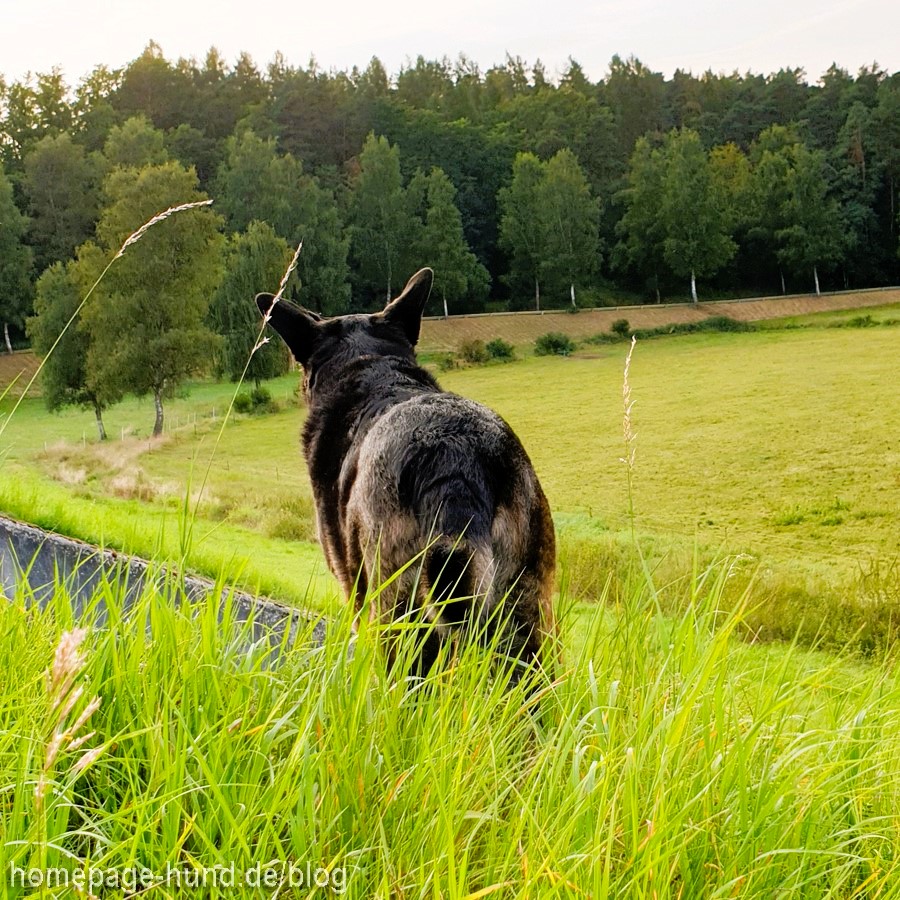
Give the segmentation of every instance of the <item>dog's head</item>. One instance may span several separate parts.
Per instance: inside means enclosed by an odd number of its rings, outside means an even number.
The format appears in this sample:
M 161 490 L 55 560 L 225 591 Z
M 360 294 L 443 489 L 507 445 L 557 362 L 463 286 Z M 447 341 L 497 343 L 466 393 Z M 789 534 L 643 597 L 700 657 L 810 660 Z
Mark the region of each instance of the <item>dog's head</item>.
M 373 314 L 348 315 L 326 318 L 282 299 L 273 305 L 274 295 L 262 292 L 256 296 L 256 303 L 264 316 L 271 311 L 269 323 L 285 342 L 295 358 L 304 368 L 308 385 L 314 382 L 316 371 L 331 363 L 346 363 L 365 357 L 399 356 L 414 361 L 414 347 L 418 340 L 422 315 L 433 284 L 433 270 L 424 267 L 412 277 L 400 295 L 388 303 L 383 311 Z

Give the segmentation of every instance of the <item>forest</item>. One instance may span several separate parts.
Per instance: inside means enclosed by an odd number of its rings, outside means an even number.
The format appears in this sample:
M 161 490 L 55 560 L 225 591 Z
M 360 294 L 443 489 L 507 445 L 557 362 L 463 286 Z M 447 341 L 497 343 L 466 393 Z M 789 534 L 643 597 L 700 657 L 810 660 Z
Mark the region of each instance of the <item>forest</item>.
M 253 346 L 251 294 L 275 286 L 294 247 L 303 240 L 293 292 L 308 306 L 326 314 L 378 308 L 422 264 L 437 272 L 430 314 L 563 307 L 862 288 L 897 283 L 900 168 L 900 74 L 866 66 L 854 76 L 834 65 L 813 84 L 800 68 L 765 75 L 676 72 L 668 79 L 633 58 L 612 58 L 605 78 L 593 84 L 573 59 L 558 78 L 514 56 L 484 71 L 468 59 L 414 60 L 394 76 L 374 57 L 364 69 L 322 71 L 313 60 L 297 68 L 280 55 L 263 69 L 244 53 L 232 65 L 212 48 L 203 60 L 169 60 L 153 42 L 121 71 L 99 66 L 72 87 L 58 70 L 0 84 L 0 311 L 7 348 L 28 343 L 46 353 L 82 296 L 131 232 L 166 207 L 213 198 L 212 207 L 193 209 L 154 234 L 110 275 L 82 314 L 92 345 L 59 365 L 109 371 L 93 393 L 110 402 L 117 391 L 157 392 L 179 374 L 139 364 L 156 326 L 154 354 L 189 370 L 212 353 L 225 373 Z M 63 377 L 59 402 L 83 402 L 84 372 Z

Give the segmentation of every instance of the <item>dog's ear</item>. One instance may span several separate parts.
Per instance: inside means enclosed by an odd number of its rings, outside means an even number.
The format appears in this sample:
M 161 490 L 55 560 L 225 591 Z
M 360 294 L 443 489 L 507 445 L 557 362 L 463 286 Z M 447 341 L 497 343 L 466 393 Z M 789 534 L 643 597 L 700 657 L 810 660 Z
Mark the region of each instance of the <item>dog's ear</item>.
M 425 306 L 430 294 L 434 277 L 433 269 L 423 268 L 410 278 L 402 293 L 386 306 L 383 314 L 386 321 L 399 327 L 413 346 L 418 342 L 421 320 Z
M 281 299 L 273 305 L 274 297 L 271 293 L 258 293 L 255 299 L 260 312 L 265 316 L 271 311 L 269 323 L 284 341 L 297 361 L 305 366 L 313 352 L 319 331 L 317 324 L 322 318 L 288 301 Z

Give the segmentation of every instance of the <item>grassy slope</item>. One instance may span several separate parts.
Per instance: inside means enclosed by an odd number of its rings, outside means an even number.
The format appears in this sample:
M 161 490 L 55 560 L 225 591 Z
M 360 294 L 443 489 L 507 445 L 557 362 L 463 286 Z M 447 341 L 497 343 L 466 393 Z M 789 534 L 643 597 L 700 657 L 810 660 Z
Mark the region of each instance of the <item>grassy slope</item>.
M 852 315 L 859 315 L 892 303 L 896 314 L 896 306 L 900 301 L 900 288 L 820 296 L 798 295 L 732 302 L 705 301 L 695 307 L 689 304 L 669 305 L 646 304 L 642 306 L 584 310 L 575 315 L 561 309 L 538 314 L 524 313 L 494 315 L 456 316 L 446 319 L 429 319 L 424 322 L 420 344 L 426 351 L 444 351 L 457 349 L 462 341 L 476 339 L 486 341 L 499 336 L 517 345 L 529 345 L 540 335 L 550 331 L 563 332 L 576 339 L 587 338 L 609 330 L 615 320 L 626 318 L 633 328 L 653 328 L 678 323 L 697 322 L 711 316 L 725 316 L 744 321 L 777 320 L 811 314 L 826 314 L 842 310 L 853 310 Z

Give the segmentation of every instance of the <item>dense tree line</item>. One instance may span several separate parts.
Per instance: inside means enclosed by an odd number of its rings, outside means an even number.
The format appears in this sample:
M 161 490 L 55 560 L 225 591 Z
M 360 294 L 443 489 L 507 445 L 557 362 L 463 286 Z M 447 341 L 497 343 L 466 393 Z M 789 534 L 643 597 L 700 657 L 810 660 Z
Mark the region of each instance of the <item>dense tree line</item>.
M 483 72 L 469 60 L 416 60 L 392 78 L 376 58 L 364 69 L 324 72 L 313 62 L 297 68 L 278 56 L 263 72 L 246 54 L 230 65 L 211 49 L 204 60 L 168 60 L 153 43 L 122 71 L 99 67 L 71 89 L 56 70 L 0 86 L 0 316 L 11 341 L 30 335 L 39 350 L 48 340 L 51 305 L 59 316 L 114 254 L 123 236 L 161 209 L 208 195 L 216 205 L 165 224 L 106 278 L 77 326 L 90 340 L 76 341 L 84 358 L 67 368 L 95 378 L 51 393 L 55 403 L 78 402 L 100 410 L 116 398 L 104 381 L 161 398 L 189 371 L 214 356 L 221 372 L 243 371 L 232 357 L 245 351 L 243 293 L 272 287 L 278 265 L 302 239 L 295 289 L 308 306 L 326 314 L 377 307 L 422 263 L 437 269 L 432 314 L 495 308 L 562 307 L 626 295 L 651 300 L 704 292 L 756 293 L 874 286 L 898 281 L 898 193 L 900 189 L 900 76 L 867 66 L 854 76 L 833 66 L 814 84 L 797 68 L 766 75 L 677 72 L 668 80 L 636 60 L 614 57 L 603 80 L 592 83 L 574 60 L 558 79 L 513 57 Z M 179 356 L 184 371 L 125 373 L 137 361 L 102 335 L 115 327 L 123 338 L 136 328 L 158 363 Z M 254 380 L 284 364 L 272 354 L 255 362 Z M 166 245 L 165 263 L 153 243 Z

